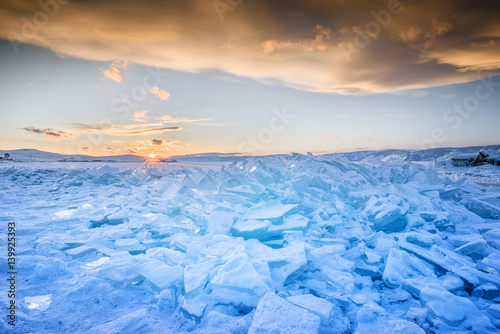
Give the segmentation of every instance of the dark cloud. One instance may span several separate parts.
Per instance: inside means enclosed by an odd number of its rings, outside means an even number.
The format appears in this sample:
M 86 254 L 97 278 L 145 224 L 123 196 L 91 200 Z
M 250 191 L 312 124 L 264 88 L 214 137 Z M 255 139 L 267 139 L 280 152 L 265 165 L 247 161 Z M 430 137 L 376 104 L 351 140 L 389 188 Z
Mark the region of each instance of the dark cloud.
M 152 145 L 161 145 L 163 144 L 163 140 L 159 139 L 152 139 L 151 142 Z
M 147 0 L 139 2 L 131 0 L 89 1 L 72 1 L 59 7 L 57 14 L 49 18 L 47 24 L 35 27 L 35 33 L 27 27 L 34 14 L 42 10 L 37 1 L 19 0 L 3 3 L 0 12 L 0 37 L 47 47 L 61 55 L 104 61 L 122 59 L 133 62 L 191 72 L 213 69 L 269 82 L 278 82 L 300 89 L 351 94 L 383 92 L 401 89 L 420 88 L 471 81 L 481 76 L 500 73 L 500 24 L 498 18 L 500 2 L 492 0 L 467 1 L 459 0 L 400 0 L 311 1 L 295 0 L 257 0 L 234 3 L 229 11 L 219 12 L 214 8 L 213 1 L 200 0 L 166 1 Z
M 23 130 L 30 132 L 39 134 L 43 134 L 45 133 L 42 129 L 38 129 L 33 127 L 24 127 Z
M 27 127 L 21 128 L 24 130 L 28 132 L 39 134 L 44 134 L 48 136 L 59 137 L 72 137 L 72 135 L 73 134 L 62 131 L 55 130 L 51 128 L 41 128 L 43 129 L 36 128 L 29 126 L 31 127 Z

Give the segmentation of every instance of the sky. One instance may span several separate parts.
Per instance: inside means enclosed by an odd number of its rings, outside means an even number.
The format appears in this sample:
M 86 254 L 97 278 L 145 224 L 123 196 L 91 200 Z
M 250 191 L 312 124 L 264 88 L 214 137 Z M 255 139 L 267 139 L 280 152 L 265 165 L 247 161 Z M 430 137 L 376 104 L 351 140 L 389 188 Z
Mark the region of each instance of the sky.
M 203 0 L 164 1 L 25 0 L 0 2 L 0 149 L 32 148 L 64 154 L 110 155 L 127 154 L 167 156 L 213 152 L 261 155 L 294 152 L 317 154 L 372 149 L 418 149 L 500 144 L 500 4 L 496 1 L 406 1 L 388 0 L 325 1 Z

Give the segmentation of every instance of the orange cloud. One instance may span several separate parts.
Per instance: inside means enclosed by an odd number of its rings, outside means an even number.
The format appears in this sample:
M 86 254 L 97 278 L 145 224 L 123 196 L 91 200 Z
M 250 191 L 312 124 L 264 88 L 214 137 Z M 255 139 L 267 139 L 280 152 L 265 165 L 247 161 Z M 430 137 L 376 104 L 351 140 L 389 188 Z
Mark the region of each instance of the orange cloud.
M 148 90 L 148 91 L 152 93 L 158 97 L 162 100 L 167 100 L 170 96 L 170 94 L 165 91 L 161 90 L 157 87 L 154 87 Z
M 147 111 L 145 110 L 138 112 L 134 112 L 133 117 L 135 119 L 142 119 L 146 118 Z
M 381 24 L 373 14 L 387 9 L 388 0 L 358 1 L 316 1 L 290 0 L 285 3 L 254 0 L 251 6 L 240 6 L 221 23 L 210 1 L 201 0 L 167 1 L 163 2 L 122 0 L 117 15 L 117 7 L 93 1 L 69 1 L 48 24 L 38 27 L 36 33 L 27 33 L 24 18 L 30 18 L 41 9 L 36 1 L 18 0 L 3 3 L 0 12 L 0 38 L 9 39 L 15 47 L 18 43 L 27 43 L 51 49 L 60 56 L 114 62 L 105 72 L 105 76 L 120 83 L 125 63 L 117 63 L 116 58 L 123 61 L 193 73 L 208 70 L 215 70 L 270 83 L 279 83 L 302 90 L 350 94 L 388 92 L 395 90 L 416 89 L 477 80 L 479 70 L 483 76 L 500 74 L 500 25 L 497 16 L 500 4 L 493 2 L 480 6 L 473 2 L 446 0 L 401 1 L 402 12 L 392 16 L 388 24 Z M 364 32 L 369 38 L 347 62 L 344 46 L 355 46 Z M 157 88 L 150 92 L 162 99 L 168 99 L 168 93 Z M 381 31 L 375 35 L 365 27 L 374 27 Z
M 111 67 L 103 71 L 104 75 L 108 78 L 112 80 L 117 82 L 121 82 L 122 78 L 121 72 L 116 68 L 117 67 L 112 66 Z
M 260 44 L 264 53 L 271 53 L 278 50 L 284 50 L 288 49 L 291 50 L 296 49 L 305 51 L 309 52 L 314 51 L 326 51 L 331 45 L 331 40 L 334 34 L 330 28 L 325 28 L 319 25 L 313 30 L 317 33 L 314 39 L 304 39 L 296 42 L 284 41 L 268 40 Z

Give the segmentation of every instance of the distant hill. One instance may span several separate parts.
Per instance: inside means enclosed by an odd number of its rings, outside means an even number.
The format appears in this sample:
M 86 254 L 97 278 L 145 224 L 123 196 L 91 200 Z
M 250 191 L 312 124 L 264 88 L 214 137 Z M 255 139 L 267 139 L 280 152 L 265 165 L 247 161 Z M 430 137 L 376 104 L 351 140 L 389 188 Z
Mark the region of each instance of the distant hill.
M 500 149 L 500 145 L 490 145 L 488 146 L 476 146 L 456 148 L 451 147 L 443 148 L 437 148 L 422 150 L 403 150 L 391 149 L 375 151 L 376 150 L 356 151 L 358 152 L 338 153 L 328 154 L 323 156 L 344 157 L 351 161 L 360 161 L 371 155 L 378 157 L 387 157 L 393 155 L 405 155 L 407 161 L 430 161 L 437 158 L 442 157 L 451 153 L 458 154 L 476 154 L 483 149 L 496 151 Z
M 10 153 L 10 158 L 15 161 L 30 162 L 56 162 L 60 161 L 77 162 L 142 162 L 146 159 L 140 156 L 132 155 L 103 156 L 97 157 L 86 155 L 67 155 L 42 151 L 34 149 L 19 149 L 15 150 L 0 150 L 0 156 L 2 156 L 6 153 Z
M 475 154 L 483 149 L 491 151 L 499 151 L 500 145 L 490 145 L 488 146 L 476 146 L 457 148 L 437 148 L 422 150 L 403 150 L 399 149 L 375 150 L 370 150 L 342 153 L 334 153 L 322 155 L 323 157 L 345 158 L 351 161 L 361 161 L 369 156 L 382 157 L 388 157 L 392 155 L 404 156 L 406 161 L 429 161 L 453 153 L 454 155 L 465 154 Z M 62 162 L 64 161 L 73 162 L 144 162 L 146 158 L 134 155 L 127 155 L 105 156 L 97 157 L 86 155 L 68 155 L 46 152 L 34 149 L 20 149 L 16 150 L 0 150 L 0 157 L 9 152 L 11 159 L 15 161 L 32 162 Z M 208 162 L 212 161 L 223 162 L 245 159 L 249 157 L 236 153 L 221 153 L 213 152 L 211 153 L 205 153 L 173 156 L 169 158 L 171 160 L 191 162 Z M 276 156 L 287 156 L 287 154 L 280 154 Z

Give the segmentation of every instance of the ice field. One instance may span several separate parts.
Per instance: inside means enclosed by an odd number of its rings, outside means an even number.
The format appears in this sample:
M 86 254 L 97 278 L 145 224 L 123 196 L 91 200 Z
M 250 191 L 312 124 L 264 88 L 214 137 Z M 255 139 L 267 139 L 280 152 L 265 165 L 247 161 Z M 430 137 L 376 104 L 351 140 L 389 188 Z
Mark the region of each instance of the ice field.
M 6 222 L 15 221 L 17 226 L 17 323 L 13 333 L 232 333 L 495 333 L 500 329 L 500 189 L 500 167 L 488 165 L 477 167 L 453 167 L 444 159 L 433 162 L 410 163 L 397 155 L 382 158 L 371 156 L 355 161 L 327 156 L 292 154 L 288 156 L 257 157 L 231 162 L 178 164 L 8 163 L 0 165 L 0 204 L 2 227 L 0 268 L 7 273 Z M 2 309 L 0 332 L 12 332 Z M 2 306 L 8 302 L 5 291 L 1 293 Z

